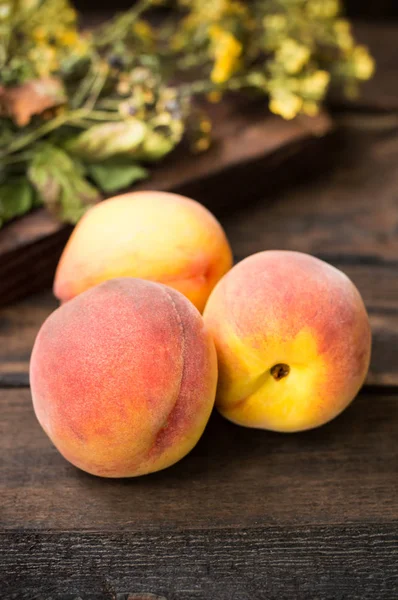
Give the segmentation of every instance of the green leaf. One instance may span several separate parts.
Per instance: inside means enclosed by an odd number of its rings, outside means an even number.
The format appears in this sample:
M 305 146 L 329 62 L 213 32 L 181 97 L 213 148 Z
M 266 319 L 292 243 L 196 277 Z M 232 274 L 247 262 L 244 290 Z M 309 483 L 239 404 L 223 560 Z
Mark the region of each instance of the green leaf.
M 48 165 L 39 164 L 35 159 L 28 170 L 28 175 L 31 182 L 46 205 L 56 205 L 59 200 L 61 189 L 61 185 L 54 169 Z
M 67 145 L 67 150 L 89 162 L 98 162 L 121 154 L 126 155 L 133 155 L 144 139 L 147 132 L 147 126 L 141 121 L 137 119 L 130 119 L 124 122 L 105 123 L 100 125 L 95 125 L 72 140 Z
M 76 224 L 86 211 L 89 206 L 95 204 L 100 199 L 99 194 L 97 189 L 86 181 L 83 177 L 76 176 L 71 180 L 65 180 L 62 182 L 61 189 L 60 203 L 62 210 L 62 219 L 67 222 Z
M 76 223 L 84 213 L 88 207 L 101 199 L 99 191 L 85 179 L 83 166 L 78 160 L 71 157 L 62 149 L 46 143 L 39 146 L 28 170 L 28 176 L 38 195 L 49 210 L 64 221 Z
M 140 180 L 142 180 L 148 177 L 148 171 L 140 165 L 134 164 L 130 164 L 119 162 L 109 161 L 107 162 L 92 164 L 88 166 L 88 172 L 100 189 L 101 189 L 106 193 L 112 193 L 127 187 Z
M 154 130 L 149 131 L 138 151 L 136 155 L 137 159 L 145 161 L 158 161 L 166 155 L 175 147 L 176 143 L 170 135 L 164 135 Z
M 17 179 L 11 180 L 4 184 L 0 185 L 0 222 L 4 223 L 16 217 L 21 216 L 28 212 L 32 208 L 33 200 L 33 191 L 31 186 L 26 178 L 21 177 Z

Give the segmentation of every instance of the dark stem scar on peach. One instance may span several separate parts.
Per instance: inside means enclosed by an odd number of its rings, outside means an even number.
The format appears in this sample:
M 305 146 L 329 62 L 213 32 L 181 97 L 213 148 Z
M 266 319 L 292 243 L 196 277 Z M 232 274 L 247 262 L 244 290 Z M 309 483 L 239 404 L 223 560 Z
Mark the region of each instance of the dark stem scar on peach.
M 276 381 L 279 381 L 284 378 L 287 377 L 290 372 L 290 368 L 287 364 L 279 363 L 272 367 L 270 371 L 272 376 L 273 376 Z

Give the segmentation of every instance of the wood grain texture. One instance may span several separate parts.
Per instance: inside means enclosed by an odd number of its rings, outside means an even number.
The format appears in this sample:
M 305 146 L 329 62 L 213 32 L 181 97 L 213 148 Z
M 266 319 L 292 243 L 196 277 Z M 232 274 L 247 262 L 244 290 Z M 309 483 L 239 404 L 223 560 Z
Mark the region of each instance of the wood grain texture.
M 398 420 L 398 396 L 390 395 L 362 394 L 342 416 L 320 430 L 289 436 L 239 428 L 215 414 L 198 446 L 182 461 L 167 471 L 132 480 L 106 480 L 89 476 L 67 464 L 50 443 L 35 420 L 28 390 L 1 390 L 0 395 L 1 426 L 0 437 L 0 531 L 0 587 L 2 600 L 96 600 L 126 600 L 127 593 L 150 592 L 170 600 L 281 600 L 376 600 L 395 600 L 398 589 L 398 446 L 396 442 L 396 424 Z
M 40 326 L 51 312 L 58 306 L 58 301 L 48 292 L 46 293 L 38 294 L 17 304 L 0 309 L 0 386 L 29 385 L 28 372 L 30 355 L 36 335 Z
M 171 191 L 191 196 L 217 212 L 249 200 L 284 182 L 284 168 L 288 168 L 293 179 L 302 177 L 306 171 L 306 165 L 311 165 L 311 170 L 323 167 L 330 138 L 326 134 L 332 132 L 332 123 L 326 112 L 315 119 L 301 118 L 289 123 L 267 113 L 263 103 L 231 100 L 209 108 L 214 124 L 214 145 L 209 151 L 201 155 L 193 155 L 183 145 L 154 169 L 151 178 L 134 189 L 157 189 Z M 59 257 L 72 229 L 56 221 L 43 208 L 5 226 L 0 232 L 0 307 L 30 293 L 41 290 L 51 284 Z
M 379 394 L 362 393 L 341 416 L 323 428 L 295 435 L 285 435 L 239 427 L 214 414 L 202 438 L 190 455 L 168 470 L 144 477 L 125 480 L 109 480 L 93 477 L 74 468 L 61 457 L 42 431 L 35 418 L 28 389 L 1 390 L 0 481 L 1 497 L 0 530 L 138 532 L 161 529 L 170 531 L 207 528 L 241 529 L 268 526 L 295 526 L 361 523 L 398 523 L 398 446 L 397 442 L 398 398 L 395 394 Z
M 166 532 L 127 534 L 52 533 L 46 534 L 32 532 L 3 534 L 4 540 L 0 547 L 13 549 L 2 556 L 5 569 L 2 600 L 91 600 L 127 600 L 129 591 L 136 594 L 150 592 L 167 600 L 396 600 L 398 593 L 398 527 L 377 524 L 286 528 L 264 525 L 260 528 L 236 530 L 194 530 L 170 534 Z
M 249 210 L 237 210 L 223 221 L 233 246 L 236 257 L 241 258 L 259 250 L 271 248 L 294 249 L 312 253 L 336 264 L 371 266 L 392 269 L 398 267 L 398 168 L 398 145 L 397 126 L 383 132 L 377 130 L 378 117 L 370 117 L 366 120 L 368 131 L 347 127 L 341 133 L 340 154 L 333 169 L 319 177 L 274 195 L 267 205 L 261 200 Z M 373 290 L 377 295 L 377 286 L 373 284 Z M 369 131 L 375 124 L 375 132 Z

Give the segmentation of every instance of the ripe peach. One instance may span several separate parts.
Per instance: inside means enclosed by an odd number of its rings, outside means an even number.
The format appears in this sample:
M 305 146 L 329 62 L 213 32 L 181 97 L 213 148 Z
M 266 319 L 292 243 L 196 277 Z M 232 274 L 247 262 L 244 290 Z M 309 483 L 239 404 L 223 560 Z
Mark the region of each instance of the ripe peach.
M 337 416 L 352 400 L 360 389 L 367 373 L 370 358 L 371 336 L 368 318 L 361 296 L 353 284 L 342 272 L 318 259 L 302 253 L 283 251 L 264 251 L 247 258 L 233 268 L 218 284 L 210 296 L 204 315 L 205 322 L 215 341 L 219 364 L 219 382 L 216 404 L 223 415 L 235 423 L 246 426 L 288 432 L 308 429 L 322 425 Z
M 183 293 L 199 310 L 203 310 L 209 294 L 218 281 L 232 266 L 232 254 L 226 237 L 219 223 L 208 210 L 198 203 L 185 197 L 170 193 L 145 191 L 126 194 L 103 202 L 90 209 L 76 227 L 64 251 L 57 269 L 54 285 L 54 293 L 63 303 L 96 284 L 115 277 L 136 277 L 163 283 Z
M 205 427 L 214 404 L 217 376 L 217 362 L 214 345 L 196 308 L 180 293 L 161 284 L 130 278 L 122 278 L 105 282 L 89 290 L 58 308 L 44 323 L 36 339 L 32 355 L 30 373 L 33 402 L 36 415 L 44 430 L 64 457 L 77 467 L 92 474 L 107 477 L 137 476 L 165 468 L 182 458 L 195 446 Z

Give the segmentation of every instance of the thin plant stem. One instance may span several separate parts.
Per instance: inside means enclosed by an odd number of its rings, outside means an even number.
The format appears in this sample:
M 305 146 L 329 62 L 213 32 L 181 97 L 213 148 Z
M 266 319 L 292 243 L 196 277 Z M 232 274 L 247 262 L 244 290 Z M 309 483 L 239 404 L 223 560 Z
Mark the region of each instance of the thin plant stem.
M 98 72 L 97 76 L 92 85 L 90 94 L 85 104 L 85 109 L 90 110 L 94 108 L 95 104 L 99 97 L 106 82 L 109 71 L 108 65 L 102 64 Z
M 97 47 L 103 47 L 108 45 L 114 41 L 117 41 L 124 38 L 129 29 L 140 16 L 147 10 L 153 6 L 153 0 L 140 0 L 137 4 L 120 16 L 118 16 L 109 24 L 105 28 L 100 28 L 97 43 Z
M 77 108 L 82 105 L 90 90 L 96 77 L 96 73 L 93 69 L 93 64 L 91 64 L 88 72 L 77 89 L 75 93 L 71 102 L 72 107 Z
M 108 109 L 113 111 L 118 109 L 122 100 L 122 99 L 103 98 L 98 101 L 97 106 L 100 108 Z
M 90 120 L 101 121 L 119 121 L 123 120 L 120 114 L 113 112 L 94 110 L 96 111 L 91 111 L 87 114 L 86 119 Z
M 204 65 L 209 62 L 208 52 L 199 52 L 196 54 L 190 54 L 186 56 L 182 56 L 181 58 L 177 59 L 176 66 L 177 64 L 177 69 L 182 70 L 187 70 L 191 68 L 199 66 Z
M 87 129 L 93 126 L 93 122 L 87 119 L 79 118 L 81 119 L 74 119 L 73 122 L 73 127 L 84 129 Z
M 199 80 L 184 84 L 180 85 L 178 89 L 179 91 L 179 95 L 184 96 L 182 97 L 193 95 L 211 92 L 217 90 L 217 91 L 221 88 L 208 79 Z
M 6 152 L 0 153 L 0 157 L 1 159 L 28 146 L 34 142 L 62 126 L 66 124 L 73 124 L 74 119 L 78 120 L 87 116 L 87 110 L 83 109 L 78 110 L 63 114 L 46 123 L 34 131 L 16 138 L 8 147 Z
M 21 163 L 28 161 L 29 161 L 32 156 L 32 152 L 26 152 L 19 154 L 15 155 L 7 156 L 2 159 L 2 166 L 6 166 Z
M 216 91 L 222 93 L 226 91 L 234 91 L 253 86 L 251 79 L 252 72 L 248 74 L 232 77 L 222 85 L 217 84 L 208 79 L 199 80 L 183 84 L 178 87 L 180 96 L 188 96 L 201 94 L 205 94 Z

